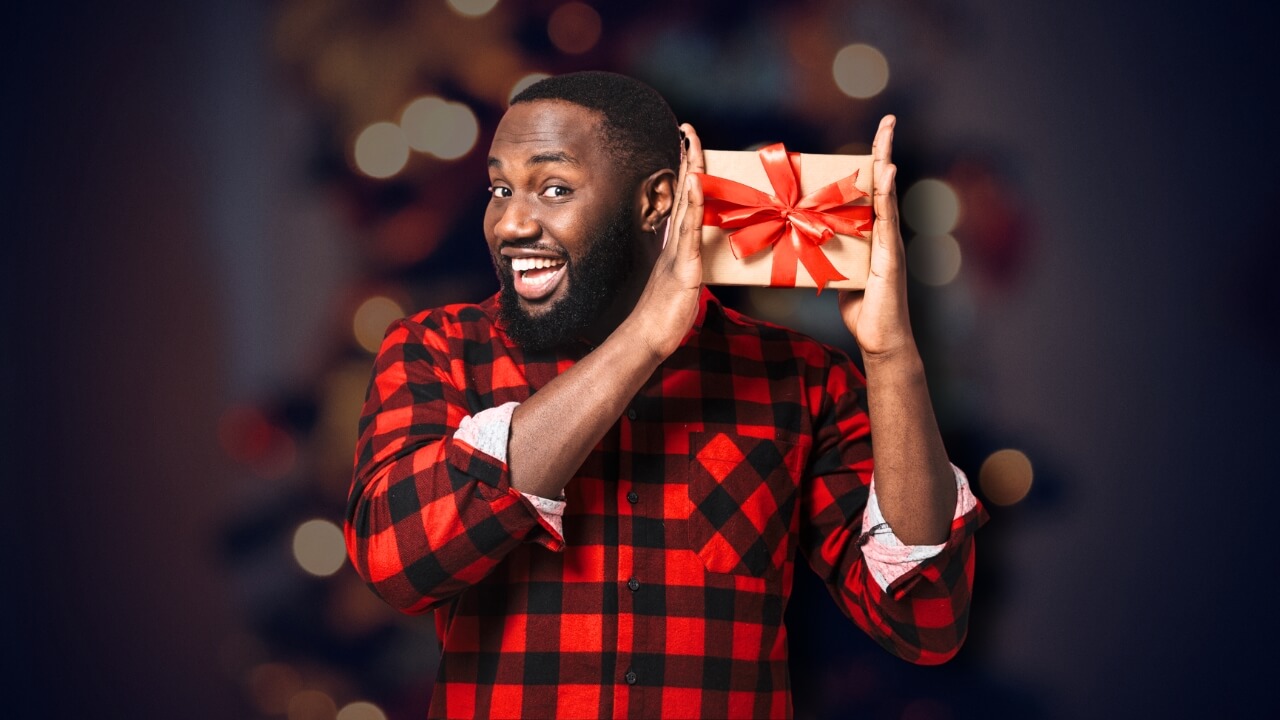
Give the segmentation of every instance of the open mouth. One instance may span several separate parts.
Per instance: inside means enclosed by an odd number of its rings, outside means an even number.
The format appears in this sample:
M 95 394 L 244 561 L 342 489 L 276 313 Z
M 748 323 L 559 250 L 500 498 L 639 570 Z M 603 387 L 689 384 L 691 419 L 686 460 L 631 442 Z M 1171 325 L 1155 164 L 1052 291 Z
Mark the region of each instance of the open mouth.
M 559 285 L 566 273 L 567 263 L 563 258 L 539 255 L 537 256 L 522 256 L 509 258 L 514 278 L 514 289 L 519 296 L 529 301 L 538 301 L 549 297 Z

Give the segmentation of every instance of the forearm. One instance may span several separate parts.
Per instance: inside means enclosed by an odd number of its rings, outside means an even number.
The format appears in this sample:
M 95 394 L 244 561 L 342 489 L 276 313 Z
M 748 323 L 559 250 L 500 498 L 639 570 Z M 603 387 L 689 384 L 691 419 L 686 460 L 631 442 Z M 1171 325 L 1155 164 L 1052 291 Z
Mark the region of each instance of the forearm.
M 873 437 L 874 470 L 877 496 L 885 520 L 902 542 L 913 545 L 939 544 L 947 539 L 956 504 L 956 481 L 937 427 L 921 359 L 912 345 L 891 357 L 865 356 L 868 409 Z
M 630 401 L 656 369 L 663 358 L 648 350 L 648 345 L 637 336 L 639 329 L 636 323 L 625 320 L 602 344 L 571 368 L 550 382 L 517 408 L 513 416 L 507 458 L 513 487 L 525 493 L 546 497 L 558 496 L 595 446 L 618 419 Z

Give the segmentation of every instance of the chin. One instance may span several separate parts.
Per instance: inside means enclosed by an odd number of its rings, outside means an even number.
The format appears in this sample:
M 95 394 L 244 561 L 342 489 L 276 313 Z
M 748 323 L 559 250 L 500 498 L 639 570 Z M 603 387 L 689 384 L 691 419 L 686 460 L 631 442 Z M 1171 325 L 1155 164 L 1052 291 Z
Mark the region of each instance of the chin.
M 562 285 L 554 294 L 547 298 L 535 301 L 531 301 L 517 295 L 517 306 L 526 316 L 535 319 L 549 315 L 555 311 L 556 307 L 562 303 L 567 292 L 566 288 Z

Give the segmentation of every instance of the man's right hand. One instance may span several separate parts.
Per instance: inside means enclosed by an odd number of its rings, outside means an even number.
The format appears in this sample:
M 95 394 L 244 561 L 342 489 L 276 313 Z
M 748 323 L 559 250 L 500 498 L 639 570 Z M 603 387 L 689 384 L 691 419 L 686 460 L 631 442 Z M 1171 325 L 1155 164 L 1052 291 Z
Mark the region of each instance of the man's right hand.
M 674 352 L 689 331 L 697 314 L 702 275 L 701 242 L 703 219 L 703 197 L 700 181 L 696 174 L 706 171 L 701 144 L 692 126 L 686 123 L 680 126 L 685 138 L 674 197 L 675 203 L 665 223 L 664 245 L 654 265 L 648 282 L 634 310 L 619 328 L 643 348 L 647 348 L 659 363 Z

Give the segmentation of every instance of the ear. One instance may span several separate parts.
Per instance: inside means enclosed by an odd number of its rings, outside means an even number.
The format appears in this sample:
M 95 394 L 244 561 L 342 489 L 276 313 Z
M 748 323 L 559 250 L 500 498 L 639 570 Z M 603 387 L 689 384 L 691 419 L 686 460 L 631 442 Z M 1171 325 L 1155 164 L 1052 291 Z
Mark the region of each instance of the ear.
M 641 182 L 639 188 L 639 216 L 642 232 L 655 233 L 674 208 L 676 173 L 670 169 L 663 169 L 654 172 Z

